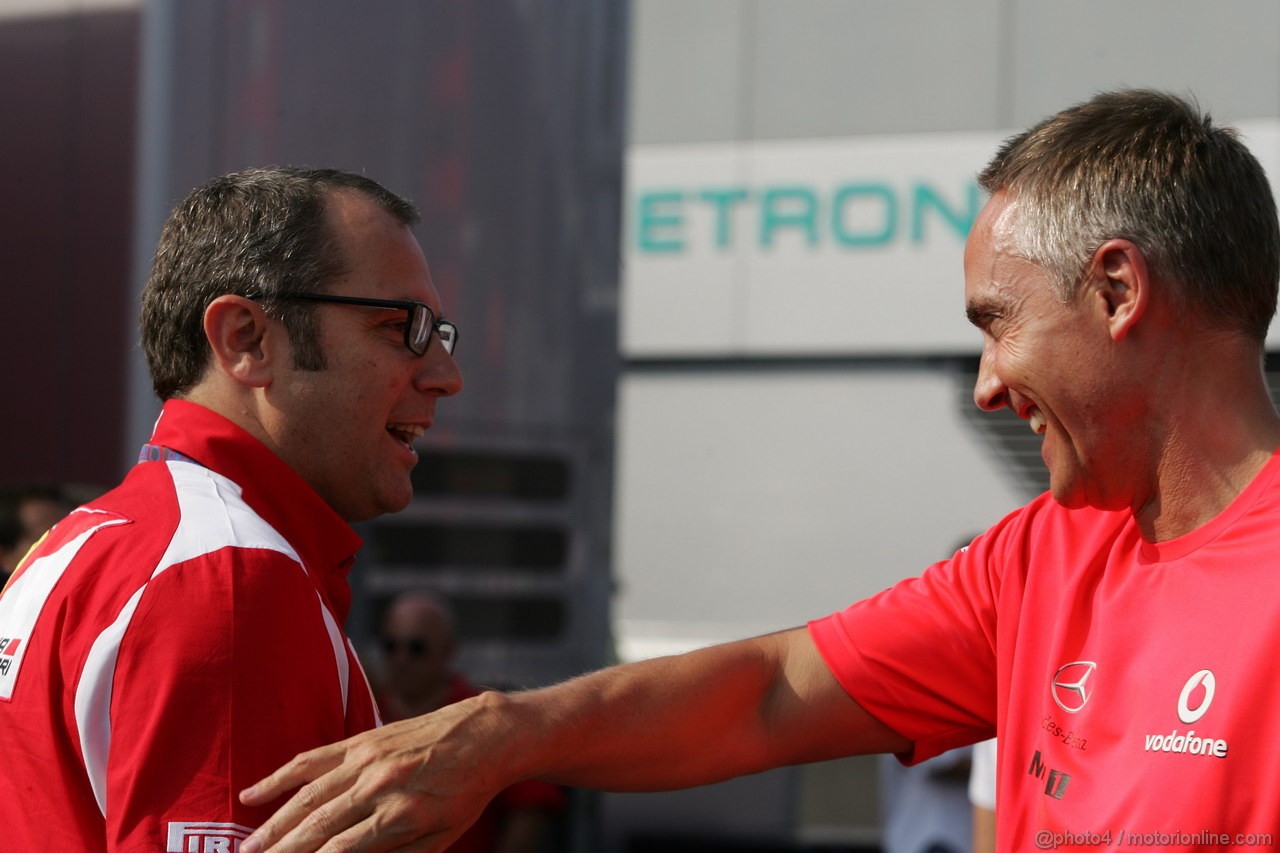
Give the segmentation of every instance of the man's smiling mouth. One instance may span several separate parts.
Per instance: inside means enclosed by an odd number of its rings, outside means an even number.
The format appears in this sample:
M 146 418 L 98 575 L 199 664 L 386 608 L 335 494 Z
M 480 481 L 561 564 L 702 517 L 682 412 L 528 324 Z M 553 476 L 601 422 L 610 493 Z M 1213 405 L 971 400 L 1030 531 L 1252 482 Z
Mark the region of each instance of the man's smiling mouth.
M 1046 419 L 1039 409 L 1034 407 L 1028 411 L 1028 422 L 1033 432 L 1037 435 L 1041 435 L 1045 432 L 1047 425 Z
M 425 433 L 426 427 L 421 425 L 405 424 L 393 424 L 387 424 L 386 429 L 392 436 L 408 447 L 412 447 L 413 443 Z

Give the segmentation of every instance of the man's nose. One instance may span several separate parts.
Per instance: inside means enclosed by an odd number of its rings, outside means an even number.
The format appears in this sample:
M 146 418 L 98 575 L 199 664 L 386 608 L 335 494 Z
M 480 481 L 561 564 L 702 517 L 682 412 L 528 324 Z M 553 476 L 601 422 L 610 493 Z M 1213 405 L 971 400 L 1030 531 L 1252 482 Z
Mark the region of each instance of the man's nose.
M 978 374 L 974 389 L 974 401 L 979 408 L 985 411 L 995 411 L 1007 405 L 1007 393 L 1005 387 L 999 378 L 993 364 L 993 356 L 985 347 L 979 363 Z
M 453 357 L 438 340 L 433 339 L 427 351 L 421 358 L 415 384 L 420 391 L 437 393 L 441 396 L 451 396 L 461 392 L 463 385 L 463 378 L 459 367 Z

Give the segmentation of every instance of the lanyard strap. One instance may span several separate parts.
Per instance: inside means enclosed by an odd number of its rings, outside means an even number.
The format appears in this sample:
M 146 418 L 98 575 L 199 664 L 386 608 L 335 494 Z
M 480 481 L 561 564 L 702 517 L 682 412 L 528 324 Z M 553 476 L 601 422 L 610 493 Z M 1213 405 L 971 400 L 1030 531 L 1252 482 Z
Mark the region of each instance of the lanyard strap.
M 160 461 L 179 461 L 196 463 L 193 459 L 175 450 L 161 445 L 146 444 L 141 447 L 138 459 L 138 463 Z

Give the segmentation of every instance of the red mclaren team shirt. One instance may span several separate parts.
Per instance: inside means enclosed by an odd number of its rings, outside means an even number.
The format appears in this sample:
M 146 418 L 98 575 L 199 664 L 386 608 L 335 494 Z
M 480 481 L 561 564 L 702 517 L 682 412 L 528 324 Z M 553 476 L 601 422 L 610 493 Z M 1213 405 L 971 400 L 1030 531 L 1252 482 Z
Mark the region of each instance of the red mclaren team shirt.
M 153 461 L 139 463 L 119 487 L 60 521 L 24 561 L 0 596 L 0 787 L 0 846 L 3 850 L 229 852 L 279 804 L 250 810 L 237 801 L 237 792 L 298 753 L 378 725 L 376 708 L 360 665 L 341 628 L 351 600 L 346 575 L 361 540 L 295 472 L 254 438 L 218 415 L 189 402 L 166 403 L 151 441 Z
M 1046 495 L 1010 515 L 950 560 L 809 627 L 830 668 L 851 696 L 888 726 L 916 743 L 911 762 L 999 733 L 997 837 L 1002 850 L 1085 848 L 1237 849 L 1275 846 L 1280 837 L 1280 681 L 1273 657 L 1280 646 L 1280 459 L 1277 455 L 1218 518 L 1181 538 L 1153 545 L 1143 540 L 1130 513 L 1064 509 Z

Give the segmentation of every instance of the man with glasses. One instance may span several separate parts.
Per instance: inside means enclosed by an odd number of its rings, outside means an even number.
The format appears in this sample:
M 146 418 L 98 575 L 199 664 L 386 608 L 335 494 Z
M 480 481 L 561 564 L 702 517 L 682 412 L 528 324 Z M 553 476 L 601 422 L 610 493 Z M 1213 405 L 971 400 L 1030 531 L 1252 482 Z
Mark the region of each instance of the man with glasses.
M 361 542 L 349 524 L 406 507 L 417 439 L 433 424 L 438 399 L 459 392 L 462 379 L 453 358 L 459 330 L 445 318 L 421 249 L 409 229 L 418 216 L 410 204 L 366 177 L 334 170 L 287 168 L 240 172 L 213 180 L 182 201 L 165 225 L 142 300 L 142 342 L 162 412 L 137 464 L 119 487 L 67 516 L 19 567 L 0 600 L 0 725 L 6 745 L 0 776 L 4 847 L 25 850 L 231 850 L 269 811 L 237 803 L 237 790 L 292 754 L 372 728 L 379 719 L 371 691 L 342 628 L 351 599 L 346 575 Z

